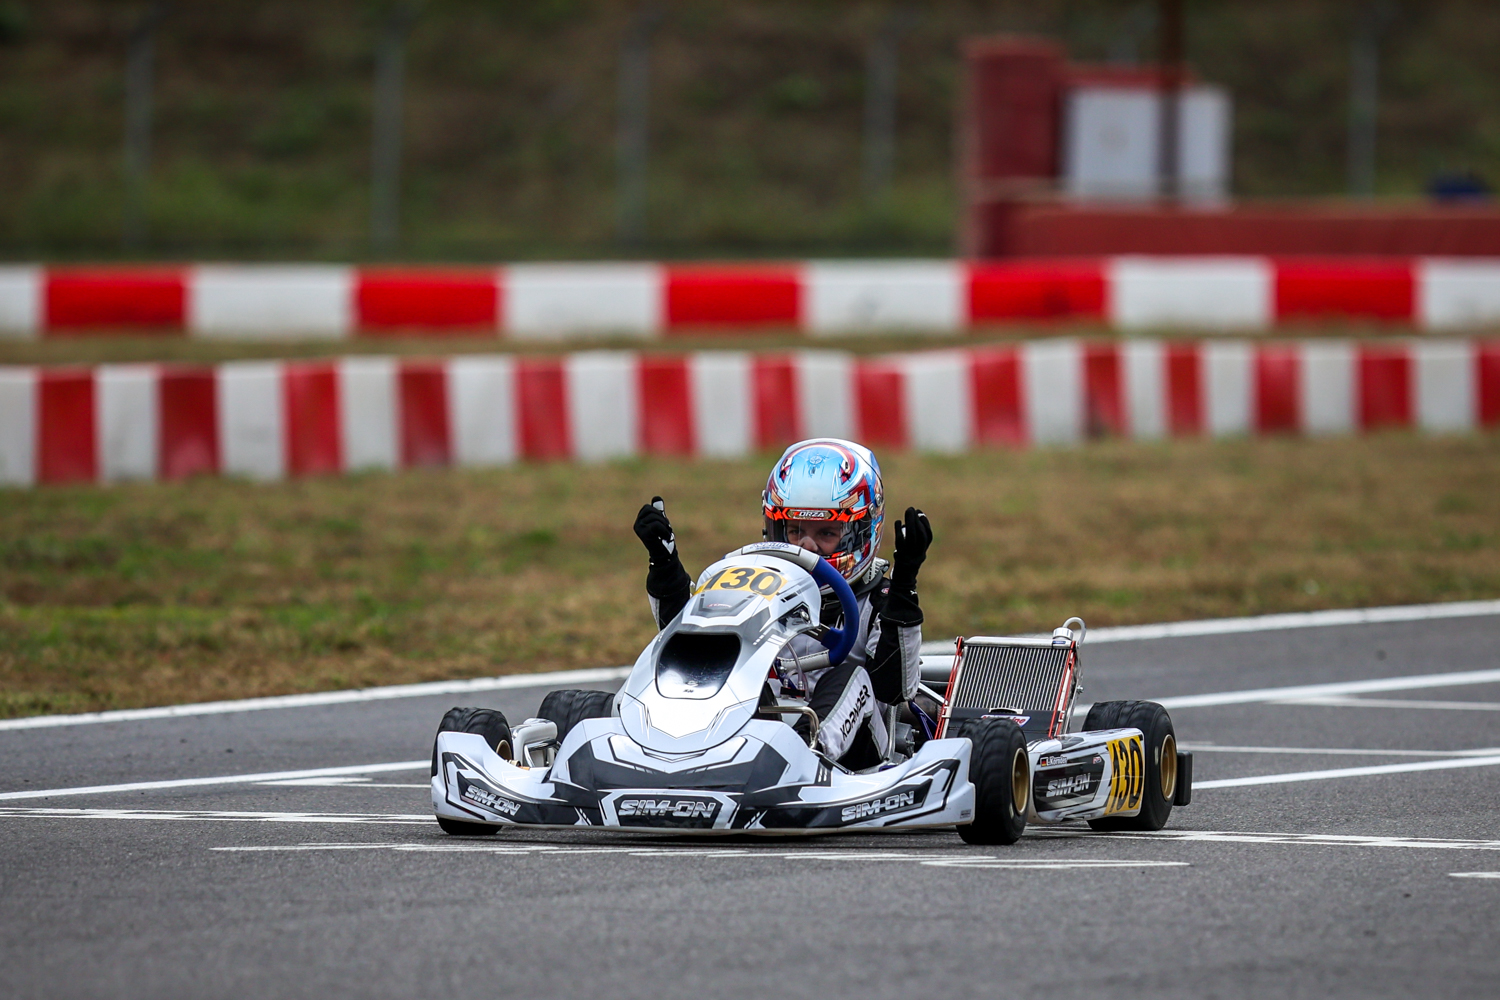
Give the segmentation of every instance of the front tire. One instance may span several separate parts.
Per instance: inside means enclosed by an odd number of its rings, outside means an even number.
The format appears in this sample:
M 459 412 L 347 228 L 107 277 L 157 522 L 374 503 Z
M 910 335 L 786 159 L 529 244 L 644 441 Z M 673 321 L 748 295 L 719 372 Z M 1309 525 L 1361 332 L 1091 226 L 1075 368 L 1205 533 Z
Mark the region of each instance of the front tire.
M 508 721 L 500 710 L 486 708 L 456 707 L 449 710 L 440 722 L 438 733 L 449 732 L 473 733 L 483 736 L 490 747 L 503 758 L 509 760 L 511 756 L 512 736 Z M 437 821 L 441 829 L 448 834 L 474 836 L 495 834 L 500 827 L 437 816 Z M 430 774 L 435 777 L 438 773 L 437 741 L 435 736 Z
M 595 718 L 610 718 L 613 713 L 614 693 L 595 690 L 562 689 L 550 692 L 545 696 L 538 711 L 538 716 L 554 723 L 557 727 L 557 740 L 560 745 L 569 733 L 580 721 Z
M 1008 719 L 978 719 L 966 722 L 957 735 L 970 739 L 972 747 L 969 775 L 975 789 L 974 822 L 957 827 L 959 834 L 966 843 L 978 845 L 1013 844 L 1025 830 L 1030 797 L 1031 771 L 1025 736 L 1020 727 Z
M 1142 731 L 1145 762 L 1145 778 L 1140 813 L 1132 817 L 1109 816 L 1087 821 L 1093 829 L 1102 831 L 1123 830 L 1157 831 L 1165 827 L 1169 819 L 1178 782 L 1177 751 L 1174 726 L 1167 710 L 1157 703 L 1141 701 L 1100 702 L 1091 707 L 1084 725 L 1086 731 L 1120 728 L 1134 728 Z

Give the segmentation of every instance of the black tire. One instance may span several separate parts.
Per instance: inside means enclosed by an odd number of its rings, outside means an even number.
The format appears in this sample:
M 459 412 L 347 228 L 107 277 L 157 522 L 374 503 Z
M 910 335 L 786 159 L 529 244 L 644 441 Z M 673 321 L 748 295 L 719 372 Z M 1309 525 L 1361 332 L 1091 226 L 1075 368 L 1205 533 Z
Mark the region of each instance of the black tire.
M 968 721 L 960 728 L 958 736 L 969 738 L 973 744 L 970 765 L 970 778 L 975 788 L 974 822 L 957 828 L 965 843 L 980 845 L 1011 844 L 1020 838 L 1026 826 L 1031 784 L 1031 771 L 1025 736 L 1020 727 L 1008 719 L 977 719 Z
M 457 836 L 485 836 L 497 834 L 501 827 L 450 819 L 437 815 L 436 820 L 441 829 L 447 834 Z
M 454 707 L 445 714 L 438 728 L 438 733 L 447 732 L 475 733 L 483 736 L 491 747 L 505 759 L 510 759 L 512 740 L 511 730 L 503 713 L 496 709 L 467 707 Z M 451 835 L 492 835 L 500 829 L 496 826 L 451 819 L 439 816 L 437 821 L 441 829 Z M 435 735 L 430 775 L 435 777 L 438 772 L 437 744 Z
M 1084 722 L 1083 731 L 1089 732 L 1116 728 L 1120 728 L 1121 724 L 1117 720 L 1122 709 L 1127 708 L 1136 703 L 1125 701 L 1111 701 L 1092 704 Z
M 1138 728 L 1144 736 L 1145 780 L 1140 813 L 1133 817 L 1106 817 L 1088 821 L 1094 830 L 1160 830 L 1167 824 L 1172 808 L 1178 778 L 1175 730 L 1168 711 L 1157 703 L 1141 701 L 1100 702 L 1092 706 L 1085 721 L 1085 731 L 1121 728 Z
M 560 744 L 577 724 L 586 719 L 612 717 L 613 711 L 614 693 L 594 690 L 563 689 L 550 692 L 544 698 L 538 711 L 538 716 L 554 723 L 557 727 L 557 739 Z

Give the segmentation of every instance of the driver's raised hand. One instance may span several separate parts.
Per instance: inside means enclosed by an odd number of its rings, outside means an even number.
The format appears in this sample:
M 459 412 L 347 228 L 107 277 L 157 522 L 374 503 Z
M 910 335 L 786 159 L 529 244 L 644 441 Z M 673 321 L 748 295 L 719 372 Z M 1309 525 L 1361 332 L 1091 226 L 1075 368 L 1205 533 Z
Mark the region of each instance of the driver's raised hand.
M 655 566 L 674 560 L 676 553 L 675 533 L 664 511 L 664 500 L 658 495 L 649 503 L 642 506 L 635 521 L 634 530 L 647 550 L 651 565 Z
M 895 540 L 893 557 L 892 578 L 893 585 L 900 585 L 907 589 L 914 589 L 918 571 L 925 558 L 933 537 L 931 526 L 925 513 L 913 507 L 908 507 L 902 520 L 893 525 Z

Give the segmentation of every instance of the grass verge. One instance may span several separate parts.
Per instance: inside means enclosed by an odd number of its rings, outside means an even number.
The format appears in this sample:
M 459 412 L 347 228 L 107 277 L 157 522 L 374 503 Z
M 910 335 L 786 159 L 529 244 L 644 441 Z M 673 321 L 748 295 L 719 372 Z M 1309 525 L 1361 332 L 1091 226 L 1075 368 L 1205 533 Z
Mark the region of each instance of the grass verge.
M 253 484 L 212 478 L 165 484 L 0 491 L 0 716 L 127 707 L 630 662 L 653 632 L 643 592 L 644 556 L 630 530 L 635 510 L 654 493 L 665 495 L 690 572 L 760 533 L 757 497 L 768 458 L 733 463 L 642 461 L 587 467 L 556 464 Z M 1394 433 L 1362 439 L 1094 444 L 1077 450 L 984 453 L 960 457 L 887 455 L 885 471 L 891 513 L 914 503 L 930 512 L 938 539 L 920 580 L 929 637 L 1046 629 L 1077 613 L 1094 625 L 1500 596 L 1500 436 L 1436 439 Z

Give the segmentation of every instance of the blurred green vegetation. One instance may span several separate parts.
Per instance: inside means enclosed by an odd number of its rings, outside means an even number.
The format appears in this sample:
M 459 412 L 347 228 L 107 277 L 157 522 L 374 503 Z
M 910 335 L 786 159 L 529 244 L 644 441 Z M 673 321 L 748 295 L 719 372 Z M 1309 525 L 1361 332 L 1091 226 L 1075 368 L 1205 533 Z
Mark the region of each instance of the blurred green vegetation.
M 940 0 L 911 5 L 918 15 L 900 43 L 897 168 L 889 191 L 869 198 L 859 185 L 865 48 L 892 10 L 889 0 L 661 0 L 666 13 L 653 42 L 648 241 L 626 249 L 614 241 L 614 140 L 618 49 L 637 0 L 429 0 L 416 23 L 407 51 L 401 258 L 474 259 L 648 255 L 654 256 L 949 253 L 955 209 L 952 122 L 961 38 L 1009 31 L 1057 37 L 1078 60 L 1150 60 L 1154 3 L 1134 0 Z M 361 258 L 368 247 L 370 97 L 374 50 L 389 5 L 375 0 L 219 0 L 174 6 L 159 38 L 145 256 Z M 120 255 L 125 39 L 146 4 L 137 0 L 2 0 L 0 18 L 0 255 L 13 258 L 107 257 Z M 1235 96 L 1235 191 L 1251 197 L 1340 194 L 1344 186 L 1349 48 L 1359 0 L 1193 0 L 1188 4 L 1190 60 L 1203 78 L 1229 86 Z M 1414 196 L 1437 171 L 1471 170 L 1500 183 L 1500 7 L 1491 0 L 1430 0 L 1401 4 L 1383 43 L 1377 177 L 1382 196 Z

